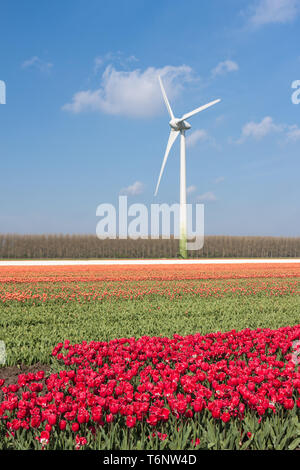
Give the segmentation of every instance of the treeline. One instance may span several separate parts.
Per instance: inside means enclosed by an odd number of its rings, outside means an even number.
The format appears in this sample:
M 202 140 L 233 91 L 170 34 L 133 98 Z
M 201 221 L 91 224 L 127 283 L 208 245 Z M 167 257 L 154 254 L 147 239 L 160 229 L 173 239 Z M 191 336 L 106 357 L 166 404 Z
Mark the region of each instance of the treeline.
M 101 240 L 93 235 L 38 235 L 0 234 L 0 259 L 86 259 L 109 258 L 178 258 L 179 244 L 177 239 L 160 239 L 156 240 L 146 239 L 133 240 L 129 239 Z M 202 250 L 189 251 L 189 257 L 197 258 L 282 258 L 300 257 L 300 237 L 295 238 L 275 237 L 219 236 L 206 236 Z

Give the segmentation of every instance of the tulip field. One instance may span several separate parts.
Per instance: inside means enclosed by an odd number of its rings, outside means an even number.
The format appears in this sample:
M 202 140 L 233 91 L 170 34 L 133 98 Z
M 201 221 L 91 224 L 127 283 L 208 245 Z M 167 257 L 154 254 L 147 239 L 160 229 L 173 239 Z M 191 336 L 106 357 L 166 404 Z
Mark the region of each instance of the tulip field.
M 81 449 L 129 450 L 268 449 L 300 449 L 300 263 L 257 264 L 244 264 L 81 266 L 0 266 L 0 340 L 5 343 L 6 361 L 0 367 L 0 449 Z

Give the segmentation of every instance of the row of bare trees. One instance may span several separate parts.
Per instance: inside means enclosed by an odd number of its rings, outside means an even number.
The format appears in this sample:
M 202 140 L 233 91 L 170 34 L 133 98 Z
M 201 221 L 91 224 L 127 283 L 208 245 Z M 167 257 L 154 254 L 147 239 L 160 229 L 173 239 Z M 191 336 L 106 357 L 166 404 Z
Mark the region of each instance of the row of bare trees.
M 95 235 L 36 235 L 0 234 L 0 259 L 51 259 L 55 258 L 68 259 L 125 258 L 178 258 L 178 240 L 172 238 L 167 240 L 163 239 L 154 240 L 150 239 L 126 240 L 121 239 L 111 240 L 99 240 Z M 189 252 L 189 257 L 194 258 L 232 258 L 240 257 L 244 258 L 253 257 L 261 258 L 278 257 L 300 257 L 300 238 L 270 237 L 224 236 L 206 236 L 203 249 Z

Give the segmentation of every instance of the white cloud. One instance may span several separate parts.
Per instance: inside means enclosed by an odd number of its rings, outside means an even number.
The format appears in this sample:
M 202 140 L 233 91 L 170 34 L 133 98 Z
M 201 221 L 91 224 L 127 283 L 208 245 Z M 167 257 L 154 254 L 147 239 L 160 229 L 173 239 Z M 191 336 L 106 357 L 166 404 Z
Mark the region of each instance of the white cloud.
M 187 187 L 187 194 L 190 194 L 196 191 L 196 189 L 197 189 L 195 185 L 190 185 L 192 186 Z
M 208 192 L 206 192 L 201 195 L 200 194 L 197 198 L 198 201 L 208 202 L 212 202 L 217 200 L 217 199 L 214 193 L 210 191 Z
M 241 137 L 235 141 L 229 138 L 229 143 L 233 143 L 240 144 L 245 142 L 249 138 L 253 138 L 256 140 L 260 140 L 266 136 L 272 133 L 281 133 L 281 135 L 285 137 L 285 141 L 294 142 L 300 140 L 300 129 L 297 124 L 292 125 L 282 124 L 275 124 L 273 120 L 270 116 L 266 116 L 268 117 L 263 118 L 261 122 L 257 123 L 253 122 L 248 123 L 243 126 L 242 131 Z
M 180 66 L 166 66 L 162 68 L 150 67 L 143 71 L 137 69 L 130 71 L 119 71 L 110 65 L 106 67 L 102 77 L 101 86 L 95 90 L 90 90 L 80 91 L 74 94 L 72 102 L 64 105 L 62 109 L 74 113 L 79 113 L 85 111 L 94 111 L 114 115 L 120 115 L 132 117 L 145 117 L 157 115 L 164 109 L 164 105 L 159 86 L 158 75 L 161 75 L 170 101 L 180 92 L 183 82 L 192 80 L 192 69 L 188 66 L 184 65 Z
M 28 68 L 34 67 L 39 69 L 40 71 L 45 72 L 49 71 L 53 66 L 53 64 L 49 62 L 46 62 L 41 59 L 37 56 L 33 56 L 33 57 L 29 59 L 24 61 L 21 65 L 21 67 L 25 69 Z
M 98 71 L 102 66 L 104 62 L 103 58 L 99 56 L 97 56 L 96 58 L 95 56 L 94 63 L 94 73 L 96 74 Z
M 23 67 L 21 68 L 25 68 L 30 67 L 36 64 L 39 60 L 40 59 L 36 56 L 33 57 L 23 62 L 21 66 Z
M 239 70 L 239 67 L 237 63 L 231 60 L 227 60 L 220 62 L 212 71 L 211 73 L 213 77 L 215 77 L 219 75 L 222 75 L 226 73 L 235 71 Z
M 188 147 L 193 147 L 199 142 L 203 142 L 208 140 L 209 138 L 207 131 L 203 129 L 198 129 L 200 130 L 196 130 L 187 136 L 186 143 Z
M 121 190 L 121 193 L 127 195 L 138 195 L 142 193 L 144 189 L 144 185 L 140 181 L 136 181 L 136 182 L 129 186 Z
M 100 68 L 104 67 L 107 63 L 114 64 L 122 67 L 123 68 L 127 68 L 127 66 L 133 62 L 137 62 L 138 60 L 134 55 L 126 56 L 120 51 L 116 51 L 118 52 L 108 52 L 102 56 L 99 56 L 95 57 L 94 62 L 94 74 L 96 74 Z
M 268 117 L 263 118 L 261 122 L 257 123 L 252 121 L 244 125 L 242 129 L 242 134 L 240 138 L 236 143 L 242 143 L 248 138 L 253 138 L 257 140 L 261 139 L 267 135 L 273 132 L 281 132 L 284 128 L 284 126 L 275 124 L 273 120 L 270 116 L 266 116 Z
M 216 116 L 215 122 L 216 120 L 216 124 L 218 124 L 222 123 L 225 119 L 225 115 L 221 115 L 217 117 Z
M 224 176 L 219 176 L 221 177 L 217 177 L 214 181 L 215 184 L 218 184 L 224 181 L 225 180 Z
M 265 24 L 274 23 L 287 23 L 292 21 L 295 19 L 299 12 L 300 3 L 299 0 L 257 0 L 250 9 L 250 14 L 249 23 L 254 26 L 261 26 Z
M 300 140 L 300 128 L 296 125 L 292 125 L 291 127 L 290 125 L 287 131 L 286 136 L 288 141 L 292 141 L 294 142 Z

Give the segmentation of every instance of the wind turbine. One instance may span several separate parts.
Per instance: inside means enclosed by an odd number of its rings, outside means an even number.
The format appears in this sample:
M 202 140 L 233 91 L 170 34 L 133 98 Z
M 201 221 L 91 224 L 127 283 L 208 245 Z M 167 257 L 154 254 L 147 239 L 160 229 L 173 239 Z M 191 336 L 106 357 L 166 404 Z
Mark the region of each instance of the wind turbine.
M 156 197 L 163 172 L 166 164 L 169 153 L 179 133 L 181 138 L 180 141 L 180 244 L 179 249 L 181 257 L 186 258 L 187 256 L 187 228 L 186 197 L 186 162 L 185 139 L 185 131 L 190 129 L 191 125 L 185 120 L 192 116 L 216 104 L 222 100 L 219 99 L 215 100 L 192 111 L 185 114 L 180 118 L 175 118 L 169 102 L 160 76 L 158 77 L 162 93 L 167 109 L 171 118 L 169 122 L 171 129 L 158 180 L 155 192 Z

